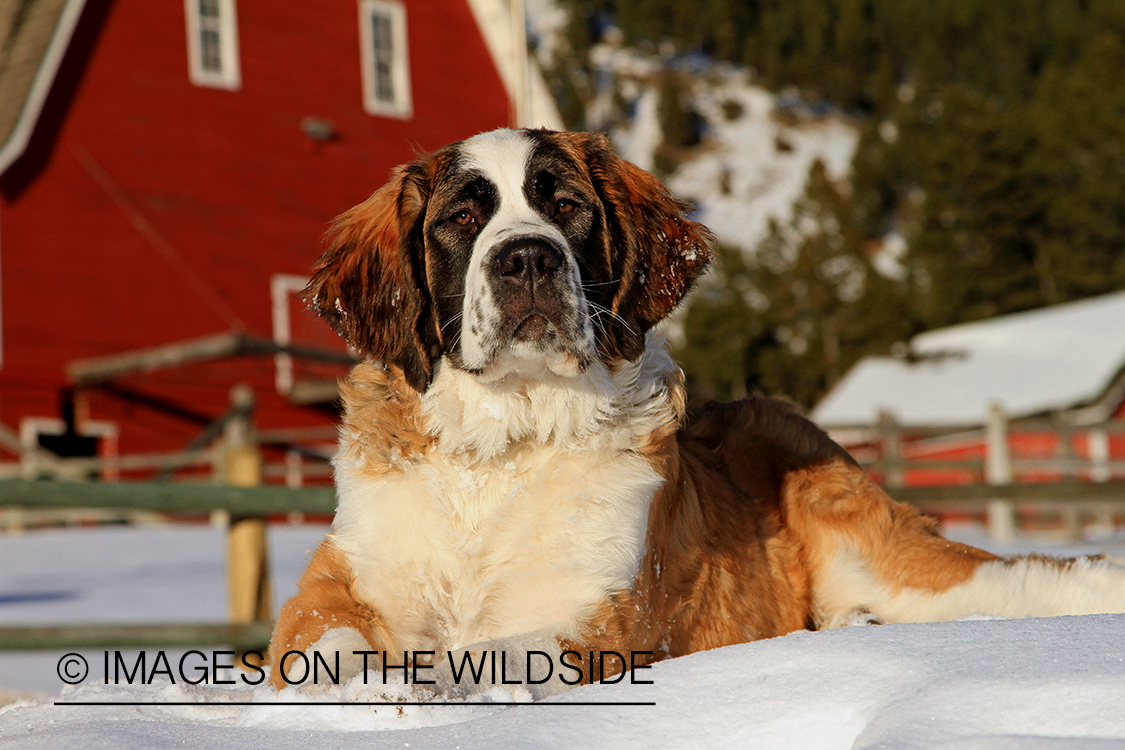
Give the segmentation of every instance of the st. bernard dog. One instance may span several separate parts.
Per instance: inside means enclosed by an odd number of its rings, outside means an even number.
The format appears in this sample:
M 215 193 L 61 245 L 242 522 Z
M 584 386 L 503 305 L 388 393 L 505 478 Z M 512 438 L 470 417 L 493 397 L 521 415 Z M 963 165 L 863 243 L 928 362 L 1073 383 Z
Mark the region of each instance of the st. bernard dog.
M 745 641 L 853 623 L 937 621 L 975 614 L 1015 617 L 1125 611 L 1125 567 L 1110 559 L 1003 558 L 941 537 L 932 521 L 884 494 L 839 446 L 785 402 L 757 396 L 733 403 L 688 404 L 681 371 L 650 330 L 675 308 L 710 262 L 710 235 L 652 175 L 614 155 L 601 135 L 501 129 L 449 146 L 395 170 L 389 183 L 335 221 L 332 241 L 306 291 L 311 306 L 366 358 L 341 385 L 344 414 L 334 465 L 339 504 L 331 533 L 316 551 L 295 595 L 282 609 L 271 643 L 272 685 L 284 688 L 301 658 L 340 659 L 343 679 L 387 660 L 422 659 L 439 665 L 459 649 L 572 654 L 586 682 L 622 669 L 614 659 L 604 670 L 586 653 L 629 653 L 626 667 Z M 554 682 L 533 689 L 536 697 L 560 689 Z

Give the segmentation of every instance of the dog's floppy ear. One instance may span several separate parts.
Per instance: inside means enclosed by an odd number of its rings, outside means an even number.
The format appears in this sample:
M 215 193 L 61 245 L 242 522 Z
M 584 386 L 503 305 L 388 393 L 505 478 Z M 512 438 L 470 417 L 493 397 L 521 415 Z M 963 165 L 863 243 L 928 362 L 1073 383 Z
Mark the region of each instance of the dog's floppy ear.
M 607 138 L 599 134 L 590 134 L 586 149 L 591 176 L 604 206 L 613 278 L 619 280 L 611 303 L 613 340 L 606 343 L 611 352 L 633 360 L 644 351 L 644 334 L 673 310 L 682 300 L 711 261 L 713 236 L 706 227 L 685 217 L 691 206 L 673 197 L 657 177 L 612 153 Z
M 320 315 L 353 347 L 366 355 L 400 367 L 410 384 L 423 391 L 433 375 L 433 361 L 441 354 L 434 328 L 429 296 L 424 286 L 424 247 L 419 223 L 425 208 L 431 171 L 424 160 L 395 169 L 390 181 L 362 203 L 337 217 L 329 231 L 330 245 L 315 266 L 314 275 L 302 295 L 314 311 Z

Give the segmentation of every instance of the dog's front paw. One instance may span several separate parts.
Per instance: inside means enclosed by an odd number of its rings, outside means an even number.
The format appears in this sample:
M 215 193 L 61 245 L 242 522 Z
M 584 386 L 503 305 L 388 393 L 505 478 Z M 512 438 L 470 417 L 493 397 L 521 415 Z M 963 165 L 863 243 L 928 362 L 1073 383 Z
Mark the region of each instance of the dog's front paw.
M 345 683 L 374 665 L 365 662 L 363 652 L 370 652 L 371 648 L 366 639 L 354 628 L 344 627 L 328 630 L 309 648 L 302 651 L 290 651 L 282 656 L 281 664 L 275 667 L 283 670 L 285 683 L 306 692 L 322 692 L 333 686 Z
M 507 639 L 483 642 L 442 654 L 428 677 L 436 683 L 431 687 L 439 697 L 447 699 L 460 699 L 491 694 L 503 700 L 525 701 L 538 700 L 569 690 L 572 685 L 552 677 L 557 666 L 549 661 L 558 658 L 559 646 L 553 638 L 533 637 L 522 639 Z
M 823 629 L 832 629 L 846 627 L 883 624 L 883 621 L 875 614 L 865 607 L 862 607 L 838 614 L 830 619 Z

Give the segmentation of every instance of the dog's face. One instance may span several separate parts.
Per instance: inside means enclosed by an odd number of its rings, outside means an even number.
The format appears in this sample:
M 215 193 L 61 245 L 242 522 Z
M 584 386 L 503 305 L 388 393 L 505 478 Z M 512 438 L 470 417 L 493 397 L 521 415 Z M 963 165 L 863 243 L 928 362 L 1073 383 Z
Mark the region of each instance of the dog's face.
M 313 305 L 355 349 L 402 368 L 408 380 L 421 391 L 430 382 L 436 360 L 444 355 L 453 366 L 492 379 L 514 371 L 532 372 L 545 367 L 563 376 L 582 372 L 595 360 L 634 359 L 644 351 L 644 334 L 678 304 L 710 260 L 709 235 L 702 226 L 685 218 L 685 208 L 651 175 L 612 154 L 604 137 L 590 134 L 500 130 L 454 144 L 397 169 L 387 185 L 336 221 L 332 246 L 321 259 L 306 293 Z

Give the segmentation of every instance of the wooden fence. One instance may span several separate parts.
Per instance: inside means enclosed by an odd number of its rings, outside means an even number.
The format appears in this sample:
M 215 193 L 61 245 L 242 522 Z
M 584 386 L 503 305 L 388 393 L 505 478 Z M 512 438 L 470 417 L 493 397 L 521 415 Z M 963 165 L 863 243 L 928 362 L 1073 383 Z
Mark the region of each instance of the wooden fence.
M 262 586 L 268 579 L 264 546 L 254 540 L 259 532 L 264 533 L 264 519 L 268 515 L 299 513 L 332 513 L 336 501 L 332 487 L 290 489 L 277 486 L 221 486 L 201 483 L 97 482 L 0 480 L 0 504 L 30 508 L 94 506 L 115 509 L 203 514 L 221 510 L 229 512 L 232 518 L 228 551 L 228 579 L 231 601 L 231 622 L 55 626 L 51 625 L 0 628 L 0 650 L 199 646 L 224 643 L 241 651 L 264 650 L 271 630 L 269 596 Z M 1125 479 L 1097 483 L 1070 481 L 1052 483 L 888 488 L 893 497 L 931 511 L 953 512 L 979 508 L 988 501 L 999 500 L 1018 504 L 1110 502 L 1120 505 L 1125 501 Z M 239 523 L 255 522 L 239 531 Z
M 1049 509 L 1059 515 L 1065 533 L 1074 538 L 1080 534 L 1083 517 L 1092 518 L 1105 530 L 1115 527 L 1117 515 L 1125 509 L 1125 420 L 1086 420 L 1072 413 L 1043 418 L 1009 420 L 1001 406 L 993 405 L 979 425 L 904 425 L 885 412 L 875 425 L 838 425 L 828 429 L 895 498 L 912 503 L 931 514 L 984 513 L 990 538 L 1008 542 L 1016 535 L 1021 507 L 1037 514 Z M 973 453 L 956 458 L 933 458 L 944 453 Z M 1020 442 L 1035 444 L 1035 450 L 1019 449 Z
M 65 459 L 32 450 L 37 475 L 83 476 L 111 465 L 167 470 L 199 463 L 212 466 L 211 481 L 149 481 L 143 482 L 0 479 L 0 506 L 7 514 L 94 508 L 128 517 L 137 513 L 221 516 L 227 531 L 227 576 L 230 614 L 228 623 L 199 623 L 94 625 L 0 628 L 0 649 L 48 649 L 163 645 L 170 646 L 229 644 L 242 651 L 265 649 L 272 626 L 272 599 L 266 542 L 266 519 L 269 515 L 298 513 L 331 514 L 335 508 L 335 494 L 332 486 L 297 488 L 263 484 L 265 469 L 260 448 L 261 436 L 253 426 L 254 396 L 247 386 L 236 386 L 231 393 L 231 409 L 206 431 L 215 444 L 205 449 L 201 444 L 177 455 L 86 459 Z

